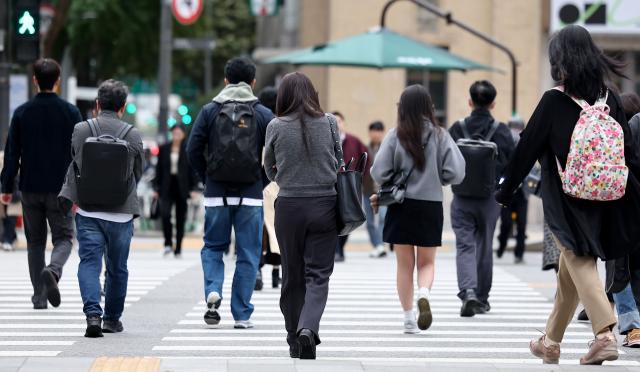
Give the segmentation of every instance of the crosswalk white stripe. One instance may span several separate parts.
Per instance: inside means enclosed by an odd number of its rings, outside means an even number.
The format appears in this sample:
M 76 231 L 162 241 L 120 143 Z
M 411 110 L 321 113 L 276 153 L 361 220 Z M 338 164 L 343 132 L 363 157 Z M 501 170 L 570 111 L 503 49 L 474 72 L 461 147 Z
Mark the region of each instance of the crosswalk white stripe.
M 82 320 L 87 318 L 84 315 L 80 316 L 74 315 L 0 315 L 0 320 Z
M 55 357 L 63 351 L 43 351 L 21 350 L 16 350 L 8 351 L 0 350 L 0 357 Z
M 33 295 L 33 290 L 0 290 L 0 296 L 17 295 L 29 295 L 29 296 Z M 62 298 L 69 296 L 80 296 L 80 290 L 69 290 L 61 289 L 60 292 Z M 150 291 L 146 290 L 131 290 L 127 289 L 127 295 L 137 295 L 139 296 L 147 294 Z
M 346 337 L 342 336 L 338 337 L 326 336 L 322 336 L 322 342 L 341 342 L 374 343 L 388 342 L 397 343 L 442 343 L 446 342 L 465 343 L 489 342 L 494 343 L 518 343 L 525 344 L 529 342 L 530 338 L 491 338 L 485 337 L 480 339 L 476 339 L 465 337 L 440 337 L 436 338 L 418 337 Z M 275 337 L 271 336 L 240 336 L 236 337 L 216 336 L 189 336 L 179 337 L 169 336 L 162 338 L 162 341 L 173 342 L 180 342 L 184 341 L 199 342 L 205 341 L 210 342 L 248 341 L 263 342 L 271 341 L 280 342 L 284 341 L 283 336 Z M 562 344 L 579 344 L 586 345 L 591 339 L 563 339 Z
M 55 312 L 60 311 L 63 309 L 68 309 L 72 308 L 76 309 L 78 308 L 82 308 L 83 304 L 79 302 L 69 302 L 64 300 L 58 308 L 51 307 L 47 309 L 33 309 L 33 304 L 29 303 L 0 303 L 0 310 L 15 310 L 17 311 L 21 309 L 24 310 L 31 310 L 34 312 L 48 312 L 52 311 Z M 125 303 L 125 308 L 133 305 L 127 301 Z
M 360 307 L 341 307 L 328 305 L 325 309 L 325 314 L 333 312 L 362 314 L 363 312 L 370 313 L 375 313 L 380 315 L 392 315 L 394 316 L 403 311 L 399 303 L 391 306 L 379 307 L 369 307 L 365 310 Z M 547 309 L 543 308 L 536 308 L 530 309 L 501 307 L 497 308 L 494 307 L 487 316 L 497 315 L 522 314 L 547 314 Z M 452 312 L 459 313 L 460 309 L 460 306 L 445 307 L 435 306 L 432 303 L 431 310 L 434 312 Z M 202 312 L 208 311 L 206 306 L 196 306 L 191 310 Z M 222 312 L 228 309 L 226 307 L 222 307 Z M 280 311 L 277 308 L 269 309 L 270 310 Z M 1 308 L 0 312 L 4 312 Z
M 457 357 L 453 358 L 441 357 L 427 357 L 423 358 L 419 357 L 398 357 L 390 358 L 386 357 L 382 358 L 378 357 L 324 357 L 320 356 L 317 360 L 326 361 L 356 361 L 361 363 L 366 366 L 379 363 L 400 362 L 423 363 L 440 363 L 463 364 L 490 364 L 513 365 L 514 369 L 521 369 L 520 364 L 541 365 L 541 360 L 533 358 L 479 358 Z M 177 356 L 161 355 L 160 358 L 164 360 L 182 360 L 186 359 L 193 360 L 238 360 L 238 359 L 255 361 L 262 360 L 282 360 L 282 356 L 263 357 L 247 356 Z M 632 361 L 619 361 L 608 362 L 607 365 L 616 366 L 639 366 L 640 362 Z M 579 365 L 579 359 L 560 359 L 560 365 Z M 602 370 L 602 367 L 597 368 Z
M 379 294 L 366 295 L 358 294 L 332 294 L 330 291 L 329 297 L 332 299 L 348 299 L 355 300 L 353 299 L 374 300 L 397 300 L 397 294 Z M 511 296 L 490 296 L 490 303 L 497 301 L 526 302 L 548 302 L 548 299 L 541 297 L 537 297 L 515 298 Z M 260 294 L 258 297 L 262 299 L 270 299 L 279 300 L 281 294 Z M 434 301 L 451 299 L 454 296 L 448 295 L 433 295 L 429 298 Z
M 534 308 L 549 309 L 553 308 L 553 303 L 525 303 L 494 301 L 490 301 L 492 308 L 510 307 L 529 308 Z M 328 299 L 327 308 L 334 306 L 371 306 L 371 302 L 361 301 L 337 300 Z M 396 308 L 401 305 L 398 300 L 394 300 L 375 303 L 375 307 L 391 307 Z M 271 300 L 258 300 L 252 299 L 251 303 L 257 307 L 260 306 L 270 306 L 277 303 L 277 301 Z M 461 301 L 457 300 L 451 301 L 437 301 L 432 303 L 442 306 L 461 307 Z M 203 300 L 199 305 L 206 305 Z
M 11 323 L 9 324 L 0 324 L 0 329 L 85 329 L 87 324 L 59 323 Z
M 195 328 L 180 328 L 172 329 L 169 333 L 184 334 L 276 334 L 286 336 L 286 331 L 280 328 L 276 329 L 251 329 L 245 330 L 227 329 Z M 396 335 L 404 333 L 401 328 L 397 327 L 394 329 L 323 329 L 319 332 L 323 335 L 338 335 L 365 334 L 369 335 L 373 334 Z M 417 337 L 436 335 L 455 335 L 480 336 L 480 341 L 487 336 L 487 330 L 438 330 L 430 329 Z M 517 330 L 511 331 L 492 330 L 490 335 L 521 336 L 539 336 L 542 334 L 538 331 Z M 577 337 L 593 337 L 592 332 L 588 331 L 581 332 L 577 331 L 567 331 L 564 336 Z
M 470 348 L 465 346 L 461 347 L 435 347 L 431 346 L 409 347 L 380 346 L 376 347 L 343 345 L 338 347 L 330 346 L 322 346 L 323 352 L 335 352 L 339 353 L 354 352 L 375 352 L 388 354 L 403 353 L 437 353 L 439 352 L 473 354 L 479 353 L 530 354 L 530 349 L 523 347 L 474 347 Z M 213 345 L 163 345 L 153 347 L 153 351 L 237 351 L 239 346 Z M 288 346 L 268 346 L 264 345 L 254 346 L 242 345 L 241 350 L 246 351 L 288 351 Z M 585 354 L 584 348 L 562 348 L 562 354 Z
M 6 338 L 11 337 L 82 337 L 85 333 L 75 332 L 0 332 L 0 337 Z
M 545 329 L 546 323 L 503 322 L 476 322 L 467 321 L 469 322 L 435 322 L 431 327 L 481 327 L 485 328 L 496 327 L 502 327 L 534 328 Z M 322 320 L 322 326 L 372 326 L 372 321 L 326 321 Z M 253 322 L 257 325 L 273 325 L 284 326 L 284 320 L 261 320 Z M 179 320 L 178 325 L 197 325 L 201 326 L 205 325 L 204 320 Z M 398 327 L 398 322 L 391 322 L 377 321 L 374 326 L 381 327 Z M 586 328 L 581 324 L 570 324 L 567 328 Z M 221 324 L 231 326 L 233 323 L 227 323 L 223 320 Z
M 17 297 L 19 296 L 7 296 L 5 297 L 0 297 L 0 302 L 25 302 L 30 303 L 31 301 L 31 296 Z M 126 301 L 133 302 L 139 301 L 141 297 L 135 296 L 127 296 Z M 79 296 L 75 296 L 74 300 L 80 300 Z M 62 301 L 66 301 L 63 297 Z
M 23 340 L 15 341 L 16 340 L 8 341 L 4 341 L 0 340 L 0 346 L 69 346 L 73 345 L 76 341 L 50 341 L 48 340 L 44 341 L 40 340 L 36 341 L 21 341 Z
M 331 319 L 369 319 L 376 320 L 382 317 L 388 320 L 391 319 L 402 322 L 404 318 L 401 312 L 397 311 L 393 313 L 384 315 L 376 313 L 377 314 L 349 313 L 343 313 L 325 312 L 322 317 L 323 321 Z M 543 314 L 541 315 L 500 315 L 498 319 L 511 320 L 527 320 L 548 320 L 548 315 Z M 260 312 L 252 316 L 252 320 L 255 320 L 265 318 L 283 318 L 283 315 L 279 312 L 276 313 Z M 455 313 L 449 313 L 445 314 L 436 312 L 434 310 L 433 315 L 435 319 L 460 319 L 459 310 Z M 187 317 L 195 317 L 199 318 L 203 317 L 203 313 L 199 312 L 190 312 L 184 315 Z M 480 316 L 474 319 L 494 319 L 498 318 L 488 314 L 481 317 Z M 225 313 L 221 312 L 221 316 L 225 316 Z M 374 322 L 372 323 L 376 324 L 379 322 Z M 1 315 L 0 319 L 3 319 Z

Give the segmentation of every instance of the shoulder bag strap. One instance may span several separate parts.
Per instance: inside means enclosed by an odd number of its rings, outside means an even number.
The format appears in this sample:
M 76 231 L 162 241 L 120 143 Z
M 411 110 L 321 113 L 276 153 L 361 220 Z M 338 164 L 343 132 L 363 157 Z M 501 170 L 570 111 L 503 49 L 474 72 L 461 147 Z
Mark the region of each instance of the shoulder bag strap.
M 339 169 L 343 169 L 345 166 L 344 158 L 342 150 L 340 141 L 340 137 L 338 133 L 337 123 L 334 121 L 332 116 L 326 113 L 325 115 L 329 122 L 332 135 L 332 138 L 334 142 L 334 152 L 339 164 Z
M 485 141 L 491 141 L 491 140 L 495 134 L 500 124 L 494 119 L 493 118 L 492 125 L 492 126 L 490 130 L 485 138 Z
M 125 139 L 129 133 L 133 128 L 133 126 L 129 124 L 123 122 L 124 125 L 123 126 L 118 133 L 117 132 L 116 138 L 123 140 L 125 140 Z
M 97 119 L 93 118 L 94 119 L 88 119 L 87 122 L 89 126 L 91 133 L 92 136 L 95 137 L 99 137 L 101 133 L 99 128 Z
M 467 126 L 467 122 L 466 118 L 460 121 L 460 125 L 463 135 L 463 137 L 467 139 L 471 139 L 472 138 L 468 130 Z

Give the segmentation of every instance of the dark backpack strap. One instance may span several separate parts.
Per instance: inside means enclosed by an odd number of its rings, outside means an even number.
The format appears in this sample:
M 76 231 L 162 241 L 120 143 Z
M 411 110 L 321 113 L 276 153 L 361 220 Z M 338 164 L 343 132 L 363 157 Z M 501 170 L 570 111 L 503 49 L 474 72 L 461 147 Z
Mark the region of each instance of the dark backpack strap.
M 485 138 L 485 141 L 491 141 L 491 140 L 495 134 L 500 124 L 494 119 L 493 118 L 492 126 L 490 130 Z
M 468 130 L 467 125 L 466 118 L 459 121 L 462 132 L 465 139 L 470 139 L 472 138 Z
M 116 138 L 123 140 L 125 140 L 125 139 L 129 133 L 133 128 L 133 126 L 129 124 L 123 122 L 124 125 L 116 135 Z
M 92 136 L 95 137 L 99 137 L 101 133 L 98 123 L 97 119 L 88 119 L 87 122 L 89 126 L 91 133 Z

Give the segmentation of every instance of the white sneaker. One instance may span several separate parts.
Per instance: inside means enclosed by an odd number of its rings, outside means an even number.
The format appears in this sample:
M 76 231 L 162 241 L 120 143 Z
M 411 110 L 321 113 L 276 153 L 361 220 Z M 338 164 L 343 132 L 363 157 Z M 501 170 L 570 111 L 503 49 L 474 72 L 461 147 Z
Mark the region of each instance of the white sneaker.
M 164 249 L 163 255 L 166 256 L 172 253 L 172 247 L 170 246 L 165 246 Z
M 407 334 L 419 334 L 420 330 L 415 319 L 411 319 L 413 320 L 405 320 L 404 323 L 404 333 Z
M 386 256 L 386 253 L 384 245 L 380 245 L 376 247 L 375 247 L 371 253 L 370 251 L 369 257 L 372 258 L 381 258 Z
M 9 243 L 3 243 L 2 246 L 2 250 L 9 252 L 13 251 L 13 245 Z
M 247 329 L 254 328 L 254 324 L 250 321 L 252 320 L 244 320 L 240 321 L 235 321 L 234 329 Z
M 220 295 L 216 292 L 211 292 L 207 297 L 207 310 L 204 316 L 204 320 L 206 324 L 214 326 L 219 324 L 221 319 L 220 315 L 218 310 L 221 304 L 221 299 Z

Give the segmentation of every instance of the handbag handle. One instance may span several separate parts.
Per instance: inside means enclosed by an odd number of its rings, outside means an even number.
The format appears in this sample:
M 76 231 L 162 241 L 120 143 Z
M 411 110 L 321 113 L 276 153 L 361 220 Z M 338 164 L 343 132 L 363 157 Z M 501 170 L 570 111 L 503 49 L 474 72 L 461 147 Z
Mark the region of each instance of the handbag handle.
M 365 173 L 365 169 L 368 163 L 367 161 L 368 159 L 368 154 L 367 152 L 363 152 L 360 157 L 357 165 L 356 170 L 361 173 Z
M 340 137 L 338 133 L 337 122 L 335 122 L 332 115 L 324 113 L 329 123 L 332 136 L 334 143 L 334 152 L 336 157 L 338 161 L 338 172 L 343 171 L 349 168 L 346 168 L 341 145 Z

